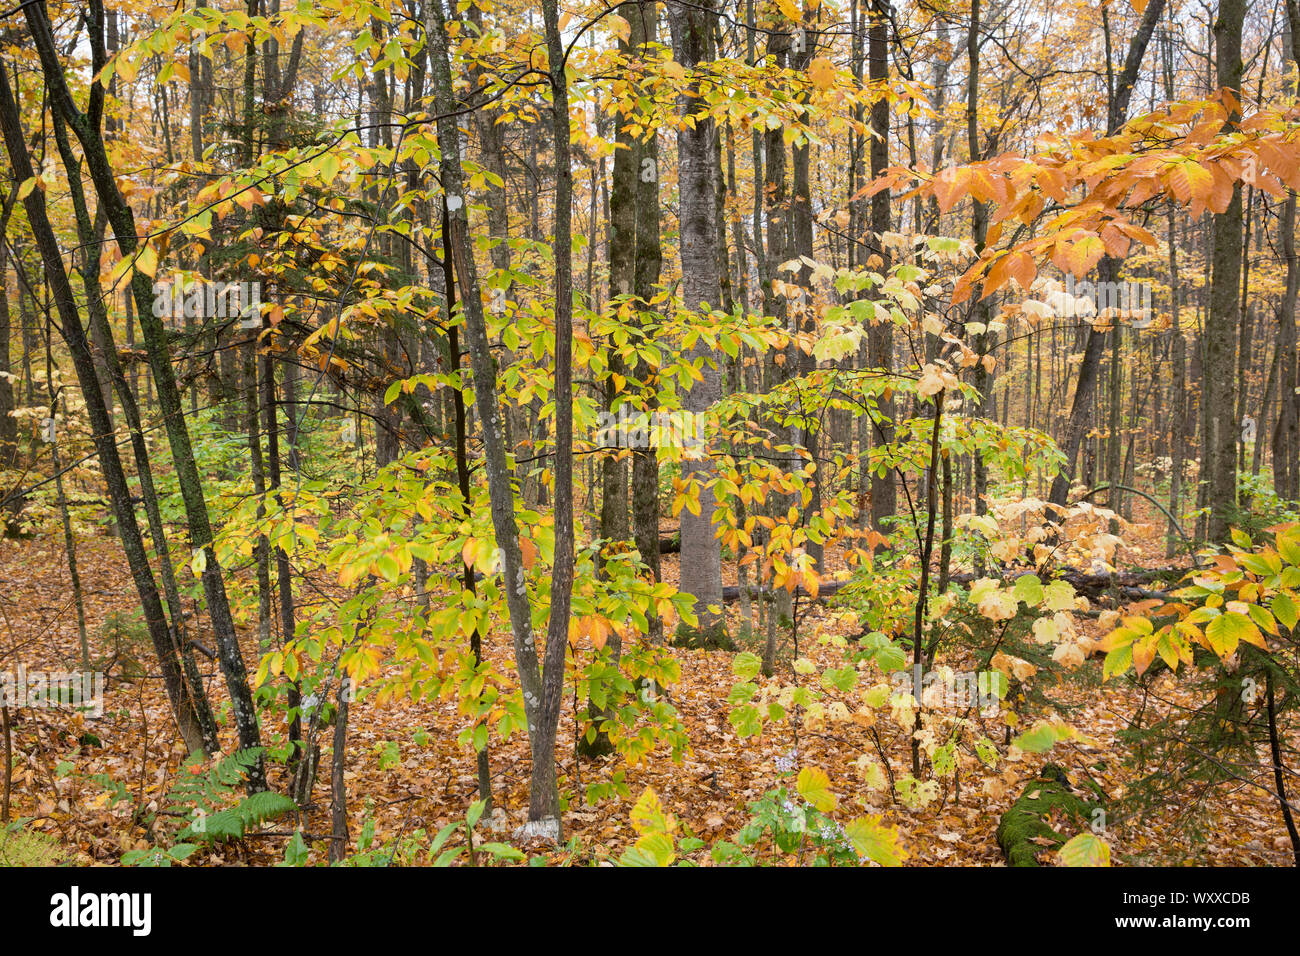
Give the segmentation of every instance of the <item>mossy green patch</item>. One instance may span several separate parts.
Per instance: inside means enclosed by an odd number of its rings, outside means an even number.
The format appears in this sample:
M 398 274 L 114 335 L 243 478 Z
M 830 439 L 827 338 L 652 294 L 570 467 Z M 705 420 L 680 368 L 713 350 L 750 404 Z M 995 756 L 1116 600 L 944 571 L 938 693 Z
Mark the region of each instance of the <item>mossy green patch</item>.
M 1074 792 L 1061 768 L 1053 764 L 1047 764 L 1039 777 L 1028 782 L 1022 794 L 1001 817 L 995 836 L 1010 866 L 1039 866 L 1036 853 L 1045 847 L 1058 849 L 1071 834 L 1059 834 L 1047 821 L 1054 816 L 1076 824 L 1076 829 L 1091 825 L 1093 812 L 1100 806 L 1100 801 L 1089 801 Z

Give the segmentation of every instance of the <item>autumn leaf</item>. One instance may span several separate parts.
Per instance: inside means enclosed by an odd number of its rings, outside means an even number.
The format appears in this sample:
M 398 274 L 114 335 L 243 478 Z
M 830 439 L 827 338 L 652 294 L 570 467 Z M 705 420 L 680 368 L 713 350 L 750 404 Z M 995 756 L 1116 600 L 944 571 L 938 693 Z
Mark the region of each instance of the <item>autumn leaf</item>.
M 830 782 L 829 777 L 822 769 L 806 767 L 800 770 L 796 782 L 796 788 L 798 793 L 818 810 L 825 813 L 834 810 L 838 802 L 835 794 L 830 791 Z
M 835 68 L 829 59 L 824 57 L 815 57 L 809 65 L 808 70 L 810 79 L 815 87 L 822 90 L 830 88 L 835 83 Z
M 1059 855 L 1063 864 L 1070 867 L 1108 867 L 1110 863 L 1110 849 L 1107 843 L 1093 832 L 1083 832 L 1070 839 L 1059 849 Z
M 156 274 L 158 263 L 158 255 L 152 244 L 146 243 L 140 250 L 135 259 L 135 267 L 141 272 L 150 277 Z

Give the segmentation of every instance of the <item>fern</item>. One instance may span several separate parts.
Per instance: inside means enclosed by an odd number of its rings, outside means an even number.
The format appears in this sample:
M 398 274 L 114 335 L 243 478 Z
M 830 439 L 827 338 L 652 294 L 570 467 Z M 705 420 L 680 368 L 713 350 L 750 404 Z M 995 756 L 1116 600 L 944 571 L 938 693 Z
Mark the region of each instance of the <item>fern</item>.
M 211 843 L 240 839 L 252 828 L 296 810 L 296 806 L 291 799 L 275 792 L 262 792 L 238 800 L 233 806 L 229 805 L 237 787 L 243 783 L 250 769 L 262 754 L 264 748 L 248 748 L 224 757 L 206 771 L 201 771 L 201 757 L 191 758 L 184 766 L 189 775 L 170 790 L 165 804 L 171 812 L 190 817 L 190 822 L 178 835 L 179 839 Z
M 230 808 L 210 814 L 200 814 L 178 835 L 183 839 L 195 839 L 208 842 L 222 842 L 241 838 L 251 828 L 296 810 L 296 804 L 286 796 L 268 791 L 251 795 Z
M 240 785 L 263 752 L 264 748 L 250 748 L 227 755 L 206 771 L 202 770 L 203 757 L 197 753 L 184 763 L 182 779 L 169 792 L 166 799 L 166 809 L 175 812 L 187 812 L 192 809 L 212 814 L 224 807 L 231 797 L 236 787 Z

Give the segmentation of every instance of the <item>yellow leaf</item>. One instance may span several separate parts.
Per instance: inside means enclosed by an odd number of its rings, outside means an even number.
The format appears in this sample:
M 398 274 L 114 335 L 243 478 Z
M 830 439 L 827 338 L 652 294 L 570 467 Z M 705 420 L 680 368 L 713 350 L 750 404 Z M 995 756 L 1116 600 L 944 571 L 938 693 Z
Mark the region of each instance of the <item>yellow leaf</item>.
M 637 834 L 672 832 L 674 822 L 671 816 L 667 814 L 665 808 L 654 790 L 648 786 L 631 810 L 630 821 Z
M 796 782 L 796 788 L 798 793 L 818 810 L 822 812 L 829 812 L 835 808 L 838 802 L 835 794 L 830 791 L 830 780 L 825 771 L 814 767 L 805 767 L 799 772 Z
M 835 68 L 828 58 L 818 57 L 813 59 L 808 68 L 809 76 L 815 87 L 822 90 L 830 88 L 835 83 Z
M 605 21 L 611 32 L 621 40 L 625 42 L 630 38 L 630 25 L 626 19 L 616 13 L 607 17 Z
M 158 263 L 158 257 L 157 252 L 151 244 L 146 244 L 140 251 L 136 259 L 135 264 L 139 271 L 152 278 L 156 274 Z

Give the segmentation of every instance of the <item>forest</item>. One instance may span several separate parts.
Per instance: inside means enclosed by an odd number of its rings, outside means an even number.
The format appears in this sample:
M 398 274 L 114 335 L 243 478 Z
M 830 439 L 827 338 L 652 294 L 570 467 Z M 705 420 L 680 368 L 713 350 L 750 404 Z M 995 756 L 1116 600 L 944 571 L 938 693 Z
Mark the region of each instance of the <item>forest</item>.
M 25 0 L 0 13 L 0 862 L 23 867 L 1270 867 L 1300 864 L 1300 373 L 1297 199 L 1300 183 L 1300 0 L 539 0 Z

